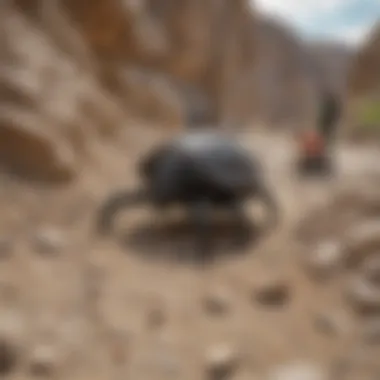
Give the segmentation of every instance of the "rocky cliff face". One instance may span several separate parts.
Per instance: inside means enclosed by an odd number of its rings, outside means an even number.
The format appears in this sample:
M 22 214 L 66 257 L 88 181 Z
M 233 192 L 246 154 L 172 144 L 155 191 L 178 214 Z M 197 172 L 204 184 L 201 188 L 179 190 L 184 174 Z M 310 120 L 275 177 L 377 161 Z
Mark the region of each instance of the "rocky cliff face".
M 225 125 L 234 127 L 260 119 L 266 124 L 299 126 L 304 127 L 314 122 L 318 82 L 337 77 L 335 68 L 324 63 L 332 54 L 311 54 L 313 49 L 298 39 L 292 31 L 277 21 L 261 16 L 252 10 L 250 0 L 32 0 L 7 0 L 0 4 L 0 159 L 4 167 L 14 172 L 51 181 L 70 181 L 82 170 L 94 142 L 113 143 L 130 125 L 137 125 L 140 130 L 146 125 L 155 125 L 156 130 L 174 131 L 190 125 L 209 124 L 221 127 Z M 326 69 L 319 72 L 314 68 L 325 64 Z
M 349 91 L 352 96 L 359 96 L 369 94 L 373 92 L 378 92 L 380 87 L 380 75 L 379 71 L 380 59 L 380 24 L 374 27 L 373 31 L 368 40 L 355 56 L 351 71 L 349 77 Z
M 251 87 L 257 93 L 257 115 L 271 124 L 286 123 L 292 124 L 297 123 L 303 124 L 310 120 L 313 110 L 313 104 L 315 92 L 315 84 L 311 73 L 306 64 L 307 48 L 289 28 L 270 18 L 261 18 L 259 26 L 260 53 L 254 74 L 256 84 Z
M 319 67 L 320 71 L 318 79 L 323 82 L 329 85 L 337 94 L 341 94 L 343 96 L 347 88 L 347 77 L 351 67 L 353 57 L 355 53 L 355 49 L 348 46 L 343 43 L 322 41 L 322 42 L 309 43 L 308 49 L 313 59 Z
M 228 120 L 228 108 L 234 88 L 255 61 L 255 22 L 248 0 L 226 0 L 217 2 L 210 0 L 148 0 L 144 1 L 98 0 L 11 0 L 1 3 L 0 108 L 0 158 L 7 168 L 50 180 L 68 180 L 75 177 L 91 140 L 100 136 L 112 139 L 131 120 L 164 125 L 169 129 L 178 129 L 188 120 L 194 119 L 216 123 L 222 123 Z

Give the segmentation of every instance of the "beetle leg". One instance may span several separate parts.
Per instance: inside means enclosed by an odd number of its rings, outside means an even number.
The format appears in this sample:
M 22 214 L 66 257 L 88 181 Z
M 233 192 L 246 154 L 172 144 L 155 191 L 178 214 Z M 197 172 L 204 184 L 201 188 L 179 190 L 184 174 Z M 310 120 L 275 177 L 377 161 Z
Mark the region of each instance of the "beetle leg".
M 144 202 L 148 201 L 148 194 L 146 191 L 138 189 L 139 190 L 127 191 L 122 191 L 114 194 L 107 199 L 99 211 L 96 228 L 98 233 L 103 234 L 109 233 L 112 227 L 112 222 L 117 213 L 123 209 L 131 206 L 135 206 Z
M 259 199 L 263 202 L 267 209 L 267 217 L 268 215 L 266 226 L 268 228 L 274 228 L 279 224 L 280 213 L 279 206 L 277 201 L 268 187 L 263 183 L 261 183 L 257 190 L 257 194 Z
M 207 259 L 209 259 L 212 253 L 211 228 L 211 203 L 205 200 L 201 200 L 203 201 L 198 201 L 191 204 L 189 209 L 190 213 L 191 221 L 197 236 L 197 253 L 201 259 L 202 263 Z
M 242 203 L 238 202 L 237 202 L 232 205 L 234 215 L 236 219 L 237 225 L 237 242 L 239 245 L 243 245 L 247 243 L 249 240 L 251 231 L 250 226 L 250 221 Z

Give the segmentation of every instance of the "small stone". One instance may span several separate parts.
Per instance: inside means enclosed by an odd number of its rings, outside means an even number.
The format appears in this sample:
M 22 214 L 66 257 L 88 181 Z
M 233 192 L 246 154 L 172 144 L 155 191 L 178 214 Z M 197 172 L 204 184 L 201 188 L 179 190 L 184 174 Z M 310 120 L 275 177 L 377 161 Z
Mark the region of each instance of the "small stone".
M 17 365 L 18 360 L 18 356 L 17 349 L 10 341 L 6 339 L 0 338 L 0 377 L 7 375 L 14 371 Z
M 342 316 L 337 314 L 327 313 L 319 313 L 315 315 L 315 325 L 316 329 L 320 332 L 331 336 L 331 335 L 335 336 L 340 335 L 346 333 L 349 329 L 348 323 L 347 319 Z
M 212 380 L 220 380 L 225 379 L 229 377 L 234 373 L 238 366 L 239 358 L 237 352 L 229 345 L 224 344 L 222 345 L 218 345 L 210 348 L 206 355 L 206 366 L 208 378 Z
M 342 263 L 343 259 L 343 251 L 342 247 L 338 242 L 332 241 L 328 241 L 317 245 L 315 249 L 311 254 L 307 256 L 306 263 L 307 268 L 313 277 L 320 279 L 324 279 L 337 271 Z
M 365 322 L 365 323 L 362 329 L 362 338 L 365 343 L 372 345 L 380 345 L 380 318 L 376 318 L 376 319 L 369 321 Z
M 363 265 L 361 268 L 361 272 L 368 282 L 375 286 L 376 286 L 380 287 L 380 255 L 376 255 L 368 258 L 364 261 Z
M 372 285 L 366 279 L 361 276 L 354 276 L 349 283 L 347 290 L 347 297 L 351 304 L 358 312 L 365 313 L 375 313 L 380 311 L 380 288 Z
M 44 254 L 56 254 L 60 252 L 64 249 L 67 244 L 67 240 L 63 234 L 60 230 L 53 228 L 50 227 L 39 230 L 35 235 L 34 238 L 34 246 L 37 252 Z
M 277 278 L 272 279 L 266 279 L 256 286 L 253 291 L 253 298 L 258 302 L 263 305 L 270 306 L 283 306 L 289 301 L 290 297 L 290 289 L 288 284 L 285 279 Z
M 222 291 L 215 291 L 206 295 L 204 298 L 203 303 L 205 311 L 209 314 L 214 315 L 220 315 L 224 314 L 229 310 L 230 304 L 230 300 L 226 293 Z
M 44 344 L 38 344 L 33 350 L 31 356 L 29 364 L 30 373 L 34 376 L 44 377 L 48 377 L 52 376 L 57 369 L 58 362 L 58 358 L 59 354 L 56 347 L 54 345 Z
M 266 380 L 327 380 L 328 376 L 326 372 L 319 366 L 308 363 L 298 362 L 300 363 L 295 362 L 280 366 L 271 371 Z
M 370 255 L 375 251 L 380 249 L 380 219 L 375 219 L 362 223 L 358 226 L 354 226 L 351 230 L 349 230 L 344 240 L 344 244 L 347 264 L 350 266 L 355 266 L 362 262 Z

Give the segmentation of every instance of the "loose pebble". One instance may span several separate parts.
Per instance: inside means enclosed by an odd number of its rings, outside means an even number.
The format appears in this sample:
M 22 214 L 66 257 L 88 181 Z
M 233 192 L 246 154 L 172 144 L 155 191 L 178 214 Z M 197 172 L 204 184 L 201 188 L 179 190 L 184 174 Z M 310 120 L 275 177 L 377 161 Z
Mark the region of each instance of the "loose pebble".
M 365 260 L 362 267 L 361 268 L 361 272 L 364 278 L 370 283 L 375 286 L 378 286 L 380 289 L 380 255 L 376 255 L 370 257 Z
M 227 313 L 230 308 L 230 299 L 225 291 L 219 290 L 220 291 L 215 291 L 206 295 L 203 300 L 203 305 L 206 312 L 211 315 L 222 315 Z
M 338 242 L 332 241 L 328 241 L 317 245 L 313 251 L 307 255 L 306 262 L 306 266 L 308 271 L 314 278 L 321 279 L 325 279 L 333 274 L 337 272 L 342 264 L 344 255 L 343 254 L 343 250 L 341 244 Z
M 327 335 L 332 336 L 338 336 L 346 334 L 349 330 L 349 324 L 347 318 L 343 315 L 336 314 L 327 312 L 322 312 L 316 314 L 314 318 L 315 328 L 320 332 Z
M 285 279 L 279 278 L 269 278 L 256 285 L 256 286 L 253 290 L 253 299 L 263 305 L 270 306 L 283 306 L 289 301 L 290 297 L 290 288 L 288 283 Z
M 30 372 L 33 376 L 46 377 L 50 377 L 57 371 L 57 367 L 59 363 L 59 353 L 55 345 L 47 344 L 38 344 L 33 348 L 29 362 L 29 368 Z
M 346 290 L 347 297 L 352 307 L 357 311 L 363 313 L 376 313 L 380 311 L 380 288 L 372 285 L 361 276 L 354 276 L 350 281 Z
M 56 254 L 62 251 L 67 245 L 67 241 L 63 233 L 59 230 L 51 227 L 47 227 L 38 231 L 34 236 L 33 244 L 36 251 L 41 254 Z
M 362 262 L 375 251 L 380 250 L 380 223 L 379 219 L 363 222 L 359 225 L 354 227 L 349 230 L 344 238 L 344 244 L 347 264 L 350 266 L 356 266 Z
M 270 372 L 266 380 L 328 380 L 328 376 L 325 370 L 320 366 L 309 363 L 300 362 L 298 363 L 296 362 L 283 365 L 276 368 Z
M 206 354 L 206 367 L 208 378 L 212 380 L 220 380 L 229 378 L 237 369 L 239 362 L 239 357 L 237 351 L 231 346 L 224 344 L 211 347 Z

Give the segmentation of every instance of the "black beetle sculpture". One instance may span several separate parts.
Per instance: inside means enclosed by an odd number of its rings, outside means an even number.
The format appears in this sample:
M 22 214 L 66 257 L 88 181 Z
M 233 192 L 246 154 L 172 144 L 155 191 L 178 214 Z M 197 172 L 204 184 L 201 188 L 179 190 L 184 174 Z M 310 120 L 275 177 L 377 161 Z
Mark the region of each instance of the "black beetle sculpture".
M 216 132 L 202 131 L 192 131 L 176 137 L 172 140 L 157 147 L 140 161 L 138 172 L 144 184 L 139 188 L 131 191 L 124 191 L 111 195 L 101 208 L 97 226 L 99 233 L 107 233 L 111 230 L 113 217 L 122 208 L 145 204 L 150 204 L 158 209 L 174 205 L 184 206 L 188 212 L 198 236 L 199 252 L 203 258 L 211 249 L 210 234 L 210 212 L 214 209 L 234 210 L 244 226 L 247 221 L 243 212 L 242 204 L 250 198 L 261 198 L 269 213 L 269 225 L 277 224 L 278 218 L 278 205 L 265 183 L 259 162 L 248 154 L 240 144 L 231 138 Z

